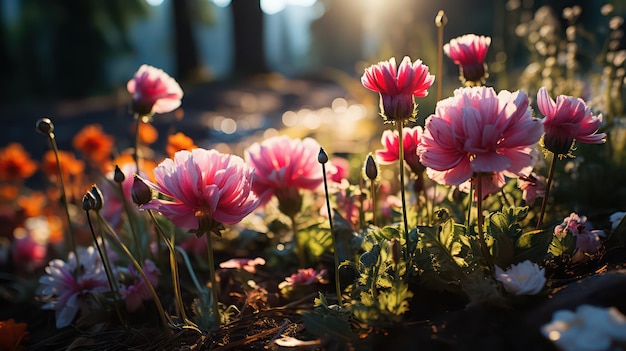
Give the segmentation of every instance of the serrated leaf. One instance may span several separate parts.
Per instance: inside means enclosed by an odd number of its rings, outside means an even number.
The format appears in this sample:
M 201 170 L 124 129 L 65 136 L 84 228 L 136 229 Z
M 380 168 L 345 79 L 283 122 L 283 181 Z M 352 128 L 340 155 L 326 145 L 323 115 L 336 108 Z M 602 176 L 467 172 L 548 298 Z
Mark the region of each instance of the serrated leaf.
M 559 257 L 565 255 L 572 255 L 576 247 L 576 237 L 572 233 L 568 231 L 568 233 L 561 239 L 555 236 L 553 238 L 549 245 L 548 249 L 548 253 L 556 257 Z

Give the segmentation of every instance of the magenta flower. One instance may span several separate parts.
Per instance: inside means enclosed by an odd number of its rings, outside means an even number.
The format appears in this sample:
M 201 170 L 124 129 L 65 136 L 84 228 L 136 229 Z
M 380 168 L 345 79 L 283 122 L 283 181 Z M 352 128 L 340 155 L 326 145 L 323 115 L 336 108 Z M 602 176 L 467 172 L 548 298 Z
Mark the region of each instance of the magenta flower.
M 298 269 L 298 271 L 290 276 L 285 278 L 285 281 L 281 282 L 278 286 L 279 290 L 290 286 L 299 286 L 310 285 L 316 283 L 327 283 L 327 281 L 324 277 L 326 274 L 326 270 L 323 269 L 319 272 L 312 268 L 308 268 L 306 269 Z
M 397 69 L 395 58 L 392 57 L 389 61 L 383 61 L 366 69 L 361 79 L 361 81 L 364 87 L 380 94 L 380 102 L 381 114 L 385 122 L 393 122 L 397 120 L 404 121 L 414 119 L 416 112 L 416 105 L 413 97 L 425 97 L 428 93 L 427 89 L 433 84 L 435 77 L 429 74 L 428 67 L 419 60 L 412 63 L 410 57 L 405 57 Z
M 133 78 L 127 84 L 127 90 L 132 96 L 132 109 L 136 114 L 143 115 L 148 115 L 156 113 L 165 113 L 173 111 L 181 105 L 181 100 L 183 96 L 183 92 L 179 84 L 163 70 L 144 64 L 138 69 Z
M 544 198 L 546 190 L 546 182 L 545 177 L 536 175 L 533 171 L 529 176 L 522 176 L 518 178 L 517 183 L 518 188 L 523 191 L 522 198 L 528 206 L 532 206 L 538 196 Z
M 40 297 L 45 303 L 42 308 L 56 311 L 56 328 L 62 328 L 69 325 L 74 319 L 78 313 L 85 314 L 98 307 L 93 305 L 94 300 L 89 295 L 98 295 L 110 290 L 104 267 L 97 251 L 91 246 L 86 249 L 80 247 L 78 252 L 81 269 L 77 271 L 77 263 L 73 252 L 69 254 L 69 258 L 67 262 L 58 259 L 52 260 L 45 269 L 46 274 L 39 279 L 40 287 Z
M 452 59 L 455 64 L 459 65 L 460 75 L 460 79 L 465 85 L 472 86 L 477 86 L 482 84 L 488 76 L 484 62 L 487 52 L 491 42 L 491 37 L 481 36 L 473 34 L 467 34 L 456 38 L 451 39 L 449 43 L 445 44 L 443 48 L 446 55 Z
M 238 156 L 223 154 L 215 150 L 208 150 L 199 148 L 191 151 L 184 150 L 176 152 L 173 159 L 167 158 L 153 170 L 157 184 L 151 184 L 154 188 L 171 199 L 161 198 L 154 199 L 141 207 L 145 209 L 153 209 L 158 211 L 178 226 L 191 229 L 198 228 L 198 235 L 211 231 L 217 233 L 223 224 L 236 224 L 258 207 L 259 202 L 256 196 L 252 191 L 253 170 Z
M 554 236 L 560 239 L 566 236 L 568 232 L 573 234 L 576 238 L 576 250 L 579 256 L 586 254 L 596 254 L 601 244 L 601 238 L 606 236 L 603 230 L 594 230 L 593 231 L 585 215 L 581 217 L 575 213 L 571 213 L 568 217 L 564 219 L 562 223 L 554 227 Z M 577 254 L 575 253 L 574 259 L 576 259 Z
M 597 133 L 602 121 L 602 115 L 594 116 L 590 109 L 582 99 L 563 95 L 559 95 L 555 102 L 549 95 L 546 88 L 542 87 L 539 91 L 537 97 L 538 108 L 545 117 L 543 121 L 545 132 L 543 140 L 544 147 L 560 157 L 570 155 L 575 141 L 587 144 L 597 144 L 604 143 L 606 139 L 606 133 Z
M 150 291 L 148 285 L 141 275 L 135 271 L 133 267 L 129 265 L 129 277 L 131 281 L 131 284 L 120 290 L 121 295 L 125 297 L 125 304 L 128 311 L 132 313 L 140 309 L 144 301 L 149 301 L 153 299 L 153 296 Z M 144 262 L 143 270 L 151 285 L 155 288 L 158 286 L 158 278 L 161 272 L 151 260 L 147 259 Z
M 425 168 L 420 162 L 419 157 L 417 153 L 417 149 L 421 139 L 423 132 L 422 128 L 419 125 L 412 128 L 403 128 L 404 160 L 413 172 L 418 175 L 422 173 Z M 377 161 L 381 164 L 389 164 L 399 160 L 398 131 L 384 130 L 381 139 L 381 143 L 384 149 L 376 150 L 376 155 Z
M 287 136 L 277 136 L 265 140 L 261 143 L 256 143 L 245 149 L 245 157 L 247 161 L 254 168 L 255 180 L 252 188 L 259 198 L 262 204 L 266 204 L 275 194 L 279 201 L 279 209 L 284 213 L 291 216 L 299 212 L 302 204 L 302 199 L 299 189 L 316 190 L 323 182 L 322 166 L 317 158 L 321 146 L 312 138 L 298 139 L 292 139 Z
M 428 118 L 418 151 L 421 163 L 427 167 L 428 176 L 439 183 L 447 185 L 459 185 L 469 180 L 476 174 L 491 175 L 482 179 L 497 185 L 503 182 L 504 176 L 515 177 L 530 174 L 537 157 L 534 145 L 542 137 L 543 127 L 540 121 L 532 117 L 527 95 L 520 91 L 512 93 L 504 90 L 496 94 L 492 87 L 467 87 L 458 89 L 454 92 L 454 96 L 440 101 L 437 105 L 435 113 Z

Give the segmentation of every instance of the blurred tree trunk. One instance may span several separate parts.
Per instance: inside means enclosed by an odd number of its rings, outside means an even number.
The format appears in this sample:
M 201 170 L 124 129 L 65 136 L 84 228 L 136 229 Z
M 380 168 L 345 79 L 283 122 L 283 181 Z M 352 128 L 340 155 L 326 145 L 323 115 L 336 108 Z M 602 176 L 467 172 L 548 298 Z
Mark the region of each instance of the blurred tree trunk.
M 231 7 L 233 20 L 234 42 L 234 61 L 233 73 L 237 76 L 246 76 L 268 72 L 265 56 L 263 33 L 263 13 L 261 10 L 259 0 L 232 0 Z
M 174 35 L 176 62 L 176 76 L 181 80 L 194 80 L 198 78 L 202 68 L 200 63 L 199 54 L 193 30 L 194 19 L 197 17 L 193 12 L 194 6 L 189 0 L 173 0 L 174 30 Z

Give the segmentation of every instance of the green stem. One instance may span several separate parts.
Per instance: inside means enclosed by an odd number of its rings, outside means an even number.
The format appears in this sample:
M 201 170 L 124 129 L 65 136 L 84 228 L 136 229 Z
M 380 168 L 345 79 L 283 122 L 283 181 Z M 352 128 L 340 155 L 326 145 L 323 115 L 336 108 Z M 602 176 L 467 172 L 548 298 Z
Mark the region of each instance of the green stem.
M 336 243 L 336 237 L 334 229 L 332 214 L 329 197 L 326 172 L 325 163 L 322 163 L 323 179 L 325 194 L 326 203 L 328 214 L 331 236 L 332 244 L 334 255 L 335 284 L 336 293 L 339 307 L 343 305 L 340 285 L 339 268 L 339 264 L 338 251 Z M 374 213 L 374 219 L 375 217 L 375 211 Z
M 221 323 L 221 318 L 219 310 L 218 301 L 218 286 L 216 281 L 215 272 L 215 264 L 214 255 L 211 242 L 211 232 L 205 234 L 206 236 L 209 269 L 211 285 L 211 289 L 213 298 L 213 308 L 214 320 L 218 329 Z
M 405 188 L 404 161 L 403 128 L 404 124 L 402 120 L 398 120 L 397 122 L 399 153 L 400 179 L 402 211 L 404 229 L 401 233 L 403 239 L 405 244 L 405 260 L 408 265 L 409 259 L 409 254 L 408 235 L 409 231 L 406 206 Z
M 99 219 L 105 226 L 105 227 L 109 233 L 109 238 L 113 240 L 124 252 L 131 261 L 135 269 L 139 272 L 147 286 L 152 296 L 158 311 L 165 330 L 169 333 L 171 332 L 168 327 L 169 323 L 168 324 L 169 317 L 166 313 L 162 305 L 158 295 L 154 287 L 146 275 L 143 269 L 134 257 L 128 248 L 119 238 L 114 230 L 107 221 L 103 219 L 99 213 L 97 213 Z
M 138 240 L 138 233 L 135 227 L 135 222 L 129 206 L 128 199 L 124 196 L 124 192 L 122 184 L 118 182 L 118 186 L 124 209 L 127 215 L 128 219 L 135 248 L 135 253 L 137 254 L 139 262 L 143 263 L 143 257 L 141 247 Z
M 295 219 L 295 215 L 291 215 L 293 216 L 289 216 L 292 224 L 293 238 L 294 243 L 295 241 L 295 247 L 299 262 L 301 267 L 305 266 L 307 262 L 304 247 L 301 241 L 298 236 L 297 225 L 297 223 Z
M 375 180 L 370 180 L 370 189 L 372 205 L 373 225 L 377 227 L 377 213 L 376 192 L 376 188 Z
M 473 200 L 473 192 L 474 186 L 473 182 L 470 181 L 470 185 L 468 199 L 468 209 L 466 221 L 466 227 L 469 235 L 470 234 L 471 234 L 470 228 L 471 222 L 471 212 Z
M 545 211 L 548 197 L 549 193 L 552 183 L 555 169 L 556 161 L 556 155 L 553 154 L 547 180 L 545 193 L 543 198 L 540 212 L 536 228 L 538 231 L 541 227 L 544 216 Z
M 113 293 L 114 305 L 117 314 L 120 321 L 127 330 L 128 326 L 125 319 L 123 317 L 118 305 L 119 291 L 117 281 L 114 276 L 111 269 L 110 262 L 106 253 L 100 245 L 97 237 L 95 233 L 90 214 L 88 210 L 85 211 L 89 228 L 92 235 L 93 240 L 102 261 L 110 288 Z M 104 240 L 102 245 L 105 245 Z
M 197 277 L 187 254 L 180 246 L 175 246 L 175 250 L 180 254 L 183 259 L 185 263 L 191 278 L 196 288 L 199 292 L 202 292 L 203 290 L 202 286 L 201 286 Z
M 493 259 L 491 255 L 487 246 L 483 230 L 483 220 L 482 207 L 482 178 L 481 173 L 477 173 L 476 180 L 477 210 L 477 228 L 482 254 L 490 270 L 492 270 L 494 265 Z

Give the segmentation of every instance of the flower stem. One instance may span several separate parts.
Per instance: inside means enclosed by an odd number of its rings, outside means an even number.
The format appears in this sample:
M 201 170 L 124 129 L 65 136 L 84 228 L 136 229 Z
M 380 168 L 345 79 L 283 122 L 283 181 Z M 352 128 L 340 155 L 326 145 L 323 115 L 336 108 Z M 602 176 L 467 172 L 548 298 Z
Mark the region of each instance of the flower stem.
M 334 255 L 335 282 L 335 287 L 339 306 L 342 306 L 342 298 L 340 285 L 339 268 L 339 264 L 338 251 L 336 243 L 336 237 L 334 229 L 332 214 L 329 197 L 326 172 L 325 163 L 321 163 L 322 167 L 323 179 L 325 195 L 326 203 L 328 214 L 331 236 L 332 244 Z M 375 217 L 375 211 L 374 213 L 374 219 Z
M 179 277 L 178 267 L 175 250 L 174 244 L 175 240 L 173 231 L 171 238 L 167 238 L 163 230 L 156 219 L 153 212 L 150 210 L 148 210 L 149 215 L 155 224 L 155 228 L 156 228 L 159 235 L 163 240 L 168 248 L 170 256 L 170 266 L 172 278 L 172 283 L 177 307 L 179 311 L 181 317 L 186 324 L 195 326 L 195 324 L 189 320 L 186 314 L 184 304 L 182 298 Z
M 481 173 L 478 173 L 475 179 L 476 183 L 477 207 L 477 228 L 482 254 L 490 270 L 493 269 L 494 264 L 493 259 L 488 249 L 483 230 L 482 197 L 482 178 Z
M 538 220 L 536 227 L 536 230 L 539 230 L 541 227 L 546 207 L 548 197 L 550 189 L 552 184 L 555 168 L 556 162 L 556 158 L 554 154 L 553 154 L 547 180 L 545 193 L 543 198 Z
M 143 263 L 142 253 L 141 251 L 141 247 L 138 240 L 138 233 L 135 227 L 135 222 L 131 212 L 128 200 L 124 195 L 124 190 L 122 184 L 118 182 L 118 186 L 120 195 L 125 211 L 127 215 L 130 227 L 131 235 L 132 235 L 135 248 L 135 252 L 137 255 L 139 263 Z
M 301 267 L 305 266 L 307 262 L 304 247 L 298 236 L 297 225 L 297 223 L 295 219 L 295 215 L 294 215 L 289 216 L 292 224 L 293 238 L 293 239 L 295 243 L 296 254 L 297 254 L 299 262 Z
M 221 318 L 219 310 L 218 301 L 218 288 L 215 275 L 215 268 L 214 255 L 211 242 L 211 232 L 205 234 L 206 236 L 209 269 L 211 285 L 211 289 L 213 297 L 213 308 L 214 320 L 218 329 L 221 323 Z
M 166 313 L 162 305 L 158 295 L 154 287 L 150 281 L 147 277 L 143 269 L 134 257 L 128 248 L 119 238 L 117 234 L 109 224 L 101 216 L 99 212 L 97 212 L 98 217 L 99 221 L 105 225 L 105 227 L 109 233 L 109 238 L 113 240 L 124 252 L 128 257 L 136 270 L 139 272 L 147 286 L 152 296 L 158 311 L 165 330 L 169 333 L 168 323 L 169 317 Z
M 57 168 L 58 175 L 59 179 L 59 183 L 61 194 L 61 201 L 63 205 L 65 212 L 67 221 L 68 229 L 66 233 L 66 242 L 68 243 L 70 252 L 74 252 L 76 259 L 77 267 L 81 266 L 80 265 L 78 253 L 76 247 L 72 224 L 71 218 L 68 205 L 65 186 L 64 184 L 62 170 L 58 153 L 59 152 L 54 133 L 50 133 L 49 138 L 55 157 Z
M 114 276 L 111 269 L 110 262 L 106 253 L 100 245 L 97 237 L 95 233 L 90 214 L 88 210 L 85 211 L 89 228 L 92 235 L 93 240 L 102 261 L 110 288 L 113 293 L 114 305 L 117 314 L 120 321 L 127 330 L 128 326 L 125 319 L 123 317 L 118 305 L 119 291 L 117 281 Z M 103 246 L 105 243 L 103 240 Z
M 402 206 L 402 211 L 404 230 L 402 233 L 405 244 L 405 260 L 408 264 L 409 261 L 408 242 L 408 234 L 409 232 L 407 216 L 405 190 L 404 162 L 404 153 L 403 130 L 404 123 L 401 119 L 397 121 L 398 139 L 399 156 L 400 174 L 401 200 Z

